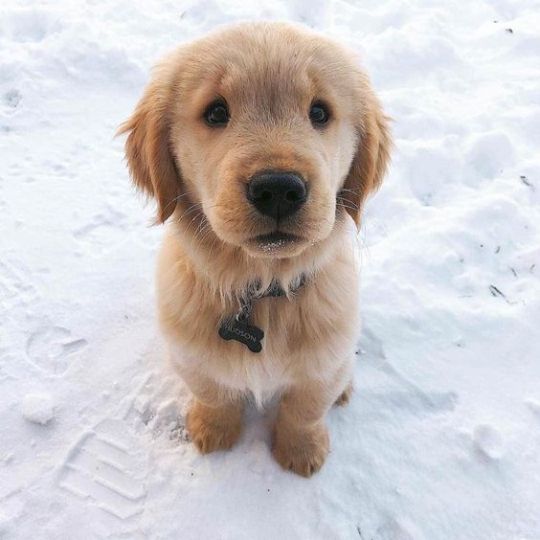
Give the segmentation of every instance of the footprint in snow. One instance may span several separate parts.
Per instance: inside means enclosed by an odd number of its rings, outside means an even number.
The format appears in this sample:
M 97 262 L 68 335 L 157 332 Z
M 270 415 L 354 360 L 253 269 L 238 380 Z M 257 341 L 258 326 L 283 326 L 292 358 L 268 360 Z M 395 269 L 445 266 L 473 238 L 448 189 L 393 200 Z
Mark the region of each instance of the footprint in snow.
M 183 423 L 184 415 L 178 404 L 186 401 L 185 391 L 177 387 L 175 379 L 162 378 L 157 382 L 150 373 L 139 385 L 137 390 L 120 403 L 119 409 L 112 417 L 104 419 L 85 432 L 77 439 L 60 465 L 57 476 L 57 484 L 67 492 L 100 513 L 99 523 L 104 524 L 108 535 L 123 534 L 130 538 L 137 537 L 139 519 L 145 509 L 147 491 L 145 487 L 149 466 L 147 445 L 141 444 L 141 438 L 150 435 L 153 439 L 166 435 L 175 446 L 188 440 Z M 169 399 L 171 394 L 175 395 L 174 400 Z
M 6 310 L 17 306 L 26 305 L 34 299 L 36 292 L 33 283 L 35 279 L 29 269 L 25 267 L 19 262 L 6 261 L 0 261 L 0 296 L 3 302 L 8 302 L 5 305 Z M 6 259 L 11 258 L 11 253 L 7 251 L 2 254 L 6 256 Z
M 84 225 L 72 231 L 73 236 L 77 241 L 81 241 L 88 245 L 95 246 L 99 246 L 108 250 L 113 249 L 115 242 L 122 242 L 125 238 L 125 231 L 127 227 L 126 218 L 125 214 L 109 206 L 105 212 L 94 215 L 90 221 Z
M 82 435 L 72 448 L 60 468 L 58 476 L 58 485 L 76 497 L 89 501 L 96 507 L 114 518 L 110 525 L 116 529 L 136 526 L 136 518 L 143 512 L 146 496 L 145 482 L 148 466 L 146 453 L 125 422 L 120 419 L 108 418 L 99 423 L 92 429 Z
M 70 355 L 79 351 L 87 345 L 86 339 L 73 339 L 71 332 L 66 328 L 58 326 L 44 326 L 31 334 L 27 340 L 26 347 L 26 352 L 28 357 L 32 363 L 41 369 L 51 372 L 58 375 L 64 372 L 69 365 Z
M 152 375 L 134 400 L 125 417 L 126 420 L 137 434 L 148 433 L 154 439 L 165 437 L 174 445 L 189 443 L 189 437 L 185 426 L 186 420 L 186 407 L 189 400 L 187 389 L 178 385 L 176 381 L 172 382 L 164 379 L 158 388 Z

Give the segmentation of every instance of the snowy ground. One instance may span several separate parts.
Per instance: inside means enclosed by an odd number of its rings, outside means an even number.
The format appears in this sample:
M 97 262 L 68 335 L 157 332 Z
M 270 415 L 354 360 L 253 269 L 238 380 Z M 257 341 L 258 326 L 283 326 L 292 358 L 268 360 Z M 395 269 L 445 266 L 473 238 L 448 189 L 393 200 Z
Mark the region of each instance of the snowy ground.
M 21 539 L 159 538 L 178 539 L 536 540 L 540 532 L 540 5 L 528 0 L 459 1 L 455 0 L 322 2 L 272 0 L 256 6 L 242 0 L 77 2 L 2 0 L 0 20 L 0 538 Z M 323 470 L 309 481 L 281 471 L 270 457 L 268 431 L 271 415 L 251 411 L 241 443 L 231 452 L 201 458 L 186 440 L 183 423 L 187 394 L 165 367 L 162 346 L 154 321 L 153 265 L 161 229 L 147 227 L 152 213 L 133 193 L 122 158 L 122 140 L 112 140 L 116 126 L 129 115 L 145 83 L 151 64 L 172 46 L 230 20 L 265 17 L 300 21 L 346 41 L 359 50 L 387 109 L 394 118 L 396 146 L 392 170 L 379 194 L 370 202 L 363 232 L 363 334 L 356 369 L 356 393 L 349 408 L 330 412 L 332 452 Z

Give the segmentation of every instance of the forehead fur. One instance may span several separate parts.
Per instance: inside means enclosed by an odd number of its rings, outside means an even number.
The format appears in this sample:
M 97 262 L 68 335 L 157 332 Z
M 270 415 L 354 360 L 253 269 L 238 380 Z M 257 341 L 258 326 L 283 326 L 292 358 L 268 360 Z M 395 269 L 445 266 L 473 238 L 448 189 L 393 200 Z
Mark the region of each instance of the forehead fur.
M 182 67 L 181 77 L 177 78 L 177 88 L 183 93 L 200 94 L 203 101 L 212 97 L 203 94 L 209 92 L 230 100 L 262 106 L 270 113 L 283 103 L 284 98 L 293 96 L 298 99 L 312 100 L 318 98 L 335 102 L 339 100 L 352 101 L 362 83 L 358 76 L 360 72 L 351 60 L 352 54 L 343 47 L 305 29 L 279 23 L 244 23 L 215 32 L 182 48 L 178 62 Z

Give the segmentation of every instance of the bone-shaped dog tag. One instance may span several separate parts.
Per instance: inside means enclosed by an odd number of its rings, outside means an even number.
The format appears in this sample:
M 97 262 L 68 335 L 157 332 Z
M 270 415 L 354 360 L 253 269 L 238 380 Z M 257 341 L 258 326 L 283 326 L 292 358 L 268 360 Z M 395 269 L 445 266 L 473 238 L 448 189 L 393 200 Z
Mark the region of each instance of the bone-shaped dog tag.
M 218 332 L 220 337 L 225 340 L 235 340 L 247 346 L 251 352 L 257 353 L 262 350 L 262 346 L 261 341 L 264 336 L 264 332 L 258 327 L 250 325 L 246 322 L 238 320 L 234 317 L 226 321 L 221 325 Z

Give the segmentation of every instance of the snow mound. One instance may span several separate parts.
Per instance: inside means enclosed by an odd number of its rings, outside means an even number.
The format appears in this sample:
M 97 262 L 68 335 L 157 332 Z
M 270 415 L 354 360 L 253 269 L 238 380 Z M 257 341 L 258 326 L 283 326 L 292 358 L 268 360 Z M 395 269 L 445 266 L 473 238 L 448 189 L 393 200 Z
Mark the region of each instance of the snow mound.
M 30 422 L 43 425 L 48 424 L 54 417 L 54 405 L 51 396 L 47 394 L 28 394 L 23 398 L 22 405 L 22 413 L 25 419 Z

